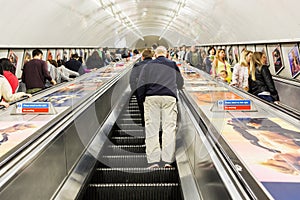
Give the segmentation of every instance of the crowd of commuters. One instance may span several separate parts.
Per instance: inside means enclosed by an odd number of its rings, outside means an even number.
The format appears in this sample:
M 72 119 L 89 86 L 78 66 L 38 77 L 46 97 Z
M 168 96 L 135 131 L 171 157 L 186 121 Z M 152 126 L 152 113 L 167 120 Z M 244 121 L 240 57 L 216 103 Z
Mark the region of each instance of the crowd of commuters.
M 275 103 L 279 103 L 279 97 L 267 64 L 267 59 L 265 53 L 259 52 L 254 52 L 244 49 L 236 59 L 234 59 L 232 54 L 226 56 L 226 50 L 221 48 L 216 50 L 214 47 L 210 47 L 206 53 L 202 48 L 198 49 L 194 46 L 188 47 L 184 45 L 178 48 L 174 48 L 169 51 L 171 57 L 195 67 L 206 72 L 212 76 L 212 77 L 223 81 L 231 86 L 236 87 L 255 95 L 264 100 Z
M 39 49 L 34 49 L 31 54 L 26 51 L 24 57 L 24 64 L 22 67 L 22 75 L 20 81 L 15 74 L 16 72 L 16 62 L 10 57 L 0 59 L 0 106 L 8 107 L 10 102 L 16 101 L 24 97 L 31 97 L 32 94 L 59 83 L 70 81 L 79 76 L 87 72 L 103 67 L 116 60 L 107 49 L 99 48 L 101 49 L 95 49 L 87 59 L 85 63 L 83 59 L 77 52 L 69 54 L 71 59 L 67 60 L 66 51 L 63 56 L 58 53 L 55 60 L 50 50 L 47 53 L 47 61 L 43 60 L 43 52 Z M 98 57 L 95 59 L 95 55 Z

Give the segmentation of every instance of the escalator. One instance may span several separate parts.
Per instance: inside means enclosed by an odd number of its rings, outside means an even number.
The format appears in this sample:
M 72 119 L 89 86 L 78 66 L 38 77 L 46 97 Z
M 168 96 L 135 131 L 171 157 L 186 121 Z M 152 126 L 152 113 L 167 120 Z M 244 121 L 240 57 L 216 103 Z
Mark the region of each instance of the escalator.
M 144 129 L 141 125 L 141 118 L 136 99 L 133 95 L 125 108 L 121 113 L 106 141 L 100 155 L 95 168 L 84 191 L 80 196 L 80 199 L 86 200 L 103 199 L 129 199 L 158 200 L 171 199 L 173 200 L 182 199 L 182 194 L 177 167 L 167 168 L 160 168 L 150 169 L 149 170 L 145 152 L 145 142 Z

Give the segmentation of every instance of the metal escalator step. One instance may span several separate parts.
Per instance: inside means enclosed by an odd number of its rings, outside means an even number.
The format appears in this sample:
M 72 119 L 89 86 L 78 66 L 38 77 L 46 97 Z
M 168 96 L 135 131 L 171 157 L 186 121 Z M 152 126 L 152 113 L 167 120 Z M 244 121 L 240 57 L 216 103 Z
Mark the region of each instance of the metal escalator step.
M 104 150 L 104 155 L 128 155 L 136 153 L 145 153 L 145 150 L 146 146 L 144 145 L 107 145 L 107 146 Z
M 124 112 L 126 112 L 130 114 L 140 114 L 140 110 L 138 109 L 133 109 L 135 110 L 131 109 L 125 109 Z
M 140 126 L 141 124 L 141 120 L 143 119 L 139 118 L 124 117 L 120 119 L 118 119 L 117 124 L 120 124 L 118 123 L 123 124 L 127 124 L 132 123 L 137 124 L 138 122 Z
M 130 103 L 129 106 L 128 104 L 126 108 L 129 109 L 139 109 L 139 107 L 137 103 Z
M 116 137 L 122 137 L 124 136 L 131 137 L 129 136 L 134 137 L 145 136 L 144 130 L 140 129 L 136 129 L 138 130 L 114 130 L 113 134 L 112 135 Z
M 140 114 L 134 113 L 127 113 L 125 112 L 121 114 L 119 118 L 120 119 L 126 118 L 135 119 L 140 119 L 142 115 L 139 113 Z
M 131 102 L 126 106 L 130 108 L 132 107 L 137 108 L 138 108 L 138 103 L 136 102 Z
M 135 97 L 134 99 L 130 99 L 129 103 L 137 103 L 137 99 Z
M 111 137 L 110 141 L 114 144 L 117 145 L 141 145 L 145 144 L 145 137 L 141 136 L 142 137 L 128 137 L 124 136 L 126 137 Z
M 142 124 L 126 123 L 116 123 L 116 125 L 119 129 L 124 130 L 142 130 L 145 128 L 141 126 Z
M 124 112 L 125 113 L 123 113 L 119 116 L 122 116 L 120 118 L 126 117 L 131 118 L 141 118 L 141 114 L 140 113 L 136 114 L 138 113 L 134 114 L 135 113 L 132 114 Z
M 127 124 L 128 123 L 132 123 L 136 124 L 137 123 L 141 124 L 141 118 L 142 120 L 141 116 L 136 116 L 132 117 L 128 115 L 129 116 L 124 116 L 120 117 L 117 121 L 117 123 L 121 123 L 119 122 Z
M 92 179 L 90 183 L 98 183 L 96 184 L 105 183 L 175 183 L 179 182 L 179 179 L 175 168 L 159 168 L 155 169 L 139 168 L 98 168 L 93 175 Z
M 129 107 L 137 107 L 138 109 L 139 106 L 137 101 L 133 101 L 135 102 L 128 102 L 130 103 L 126 106 Z
M 146 155 L 138 154 L 140 155 L 104 155 L 100 158 L 100 162 L 102 162 L 105 166 L 113 168 L 120 167 L 128 168 L 132 168 L 141 167 L 139 168 L 146 167 L 144 168 L 148 167 L 148 165 Z
M 125 112 L 129 113 L 130 114 L 136 114 L 137 111 L 140 115 L 140 111 L 139 108 L 128 108 L 124 110 L 126 111 Z
M 86 195 L 84 199 L 95 200 L 93 199 L 118 200 L 174 200 L 182 199 L 181 194 L 180 187 L 178 183 L 170 183 L 148 184 L 141 184 L 131 183 L 129 184 L 90 184 L 87 190 Z
M 137 103 L 131 103 L 125 108 L 130 109 L 139 109 L 139 107 Z

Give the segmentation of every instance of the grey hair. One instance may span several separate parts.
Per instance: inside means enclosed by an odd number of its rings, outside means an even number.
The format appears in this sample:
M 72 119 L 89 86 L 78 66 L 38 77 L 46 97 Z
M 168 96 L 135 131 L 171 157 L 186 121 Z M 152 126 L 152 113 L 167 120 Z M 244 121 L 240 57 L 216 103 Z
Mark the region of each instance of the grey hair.
M 167 54 L 167 49 L 163 46 L 158 46 L 155 51 L 156 56 L 157 55 L 160 55 L 165 54 L 163 55 Z

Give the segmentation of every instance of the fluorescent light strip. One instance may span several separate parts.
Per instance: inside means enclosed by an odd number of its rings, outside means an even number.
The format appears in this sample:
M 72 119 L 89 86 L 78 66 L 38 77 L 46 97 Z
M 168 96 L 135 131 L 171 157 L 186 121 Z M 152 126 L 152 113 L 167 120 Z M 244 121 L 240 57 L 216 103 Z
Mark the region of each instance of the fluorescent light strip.
M 169 21 L 167 25 L 162 32 L 159 38 L 160 41 L 161 39 L 165 34 L 169 28 L 175 20 L 180 13 L 183 8 L 184 8 L 186 1 L 187 0 L 179 0 L 177 3 L 177 7 L 178 5 L 177 9 L 175 9 L 172 16 L 171 15 L 171 20 Z
M 117 9 L 116 5 L 112 2 L 109 0 L 99 0 L 100 3 L 102 8 L 110 15 L 125 27 L 129 30 L 140 39 L 144 40 L 144 39 L 141 32 L 128 16 L 123 12 L 122 12 L 120 8 Z

